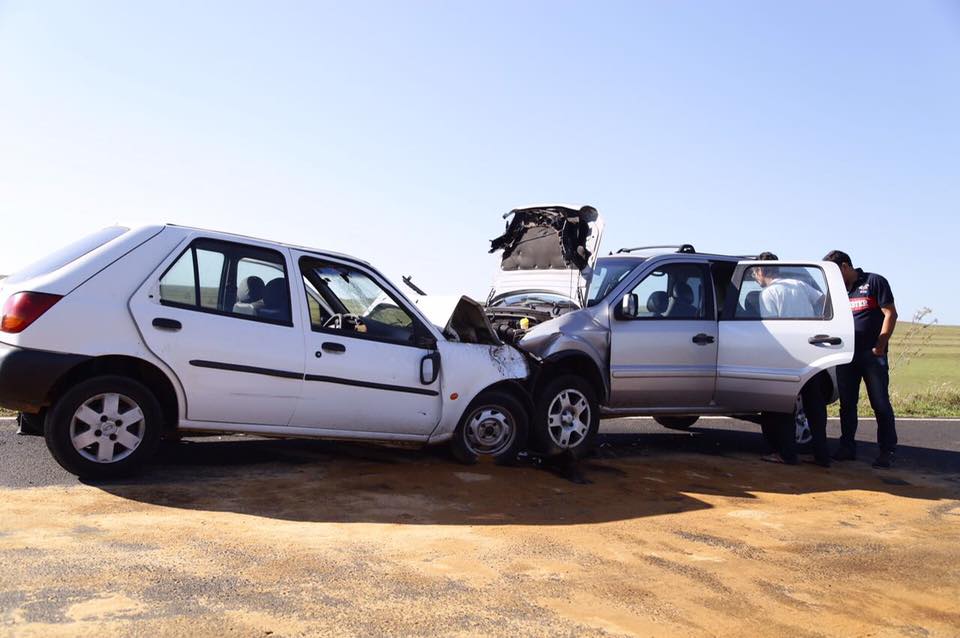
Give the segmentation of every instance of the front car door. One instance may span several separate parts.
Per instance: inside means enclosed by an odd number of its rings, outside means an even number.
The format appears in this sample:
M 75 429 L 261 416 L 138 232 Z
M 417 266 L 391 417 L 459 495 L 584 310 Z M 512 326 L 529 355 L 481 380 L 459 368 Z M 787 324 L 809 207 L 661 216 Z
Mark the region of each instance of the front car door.
M 626 315 L 621 312 L 611 313 L 611 407 L 669 409 L 697 408 L 711 405 L 715 388 L 718 334 L 711 274 L 707 263 L 688 260 L 657 265 L 628 289 L 627 296 L 635 301 L 636 313 Z M 622 303 L 623 295 L 615 303 Z
M 298 299 L 290 299 L 289 252 L 264 243 L 244 243 L 194 235 L 152 275 L 130 300 L 130 309 L 147 346 L 174 371 L 181 383 L 186 399 L 186 417 L 188 421 L 287 426 L 304 382 L 303 330 L 293 322 L 300 305 Z
M 377 272 L 361 263 L 339 258 L 295 252 L 298 262 L 298 283 L 302 286 L 300 294 L 305 301 L 303 312 L 305 325 L 307 362 L 304 390 L 292 421 L 293 425 L 334 432 L 381 433 L 394 438 L 425 438 L 434 430 L 440 419 L 442 404 L 439 378 L 421 379 L 421 365 L 425 357 L 438 360 L 435 338 L 401 295 Z
M 854 344 L 854 328 L 845 285 L 837 265 L 827 262 L 740 262 L 734 272 L 720 322 L 717 388 L 717 403 L 729 412 L 792 412 L 798 395 L 805 382 L 821 371 L 851 361 Z

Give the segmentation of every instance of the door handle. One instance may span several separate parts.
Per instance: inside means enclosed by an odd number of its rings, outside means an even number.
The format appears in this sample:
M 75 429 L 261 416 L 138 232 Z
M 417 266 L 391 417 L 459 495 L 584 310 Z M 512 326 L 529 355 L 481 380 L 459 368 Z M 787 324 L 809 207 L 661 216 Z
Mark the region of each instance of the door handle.
M 706 345 L 714 342 L 715 340 L 713 336 L 708 335 L 704 333 L 700 333 L 692 338 L 692 342 L 698 345 Z
M 153 327 L 164 330 L 174 331 L 178 331 L 182 329 L 182 325 L 181 322 L 173 319 L 165 318 L 154 318 L 152 322 Z
M 813 345 L 820 345 L 824 344 L 835 345 L 841 345 L 843 342 L 841 338 L 820 334 L 822 335 L 817 335 L 808 339 L 808 342 Z
M 346 351 L 346 347 L 342 344 L 333 342 L 325 342 L 321 344 L 321 349 L 326 352 L 337 353 L 342 353 Z

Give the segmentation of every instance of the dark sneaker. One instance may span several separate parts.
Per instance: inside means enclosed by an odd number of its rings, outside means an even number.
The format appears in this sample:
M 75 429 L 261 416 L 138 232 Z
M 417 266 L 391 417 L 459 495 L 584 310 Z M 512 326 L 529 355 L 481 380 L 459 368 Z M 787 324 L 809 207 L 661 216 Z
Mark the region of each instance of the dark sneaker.
M 894 462 L 894 454 L 890 452 L 881 452 L 872 465 L 875 468 L 887 469 L 892 467 Z
M 833 453 L 832 459 L 836 461 L 849 461 L 856 460 L 856 452 L 847 447 L 842 445 Z

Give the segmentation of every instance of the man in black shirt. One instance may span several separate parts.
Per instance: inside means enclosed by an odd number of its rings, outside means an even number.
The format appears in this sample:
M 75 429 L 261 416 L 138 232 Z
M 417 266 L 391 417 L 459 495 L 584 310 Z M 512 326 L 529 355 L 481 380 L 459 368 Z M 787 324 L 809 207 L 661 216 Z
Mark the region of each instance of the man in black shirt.
M 855 436 L 857 428 L 857 408 L 861 380 L 866 384 L 868 396 L 878 424 L 877 436 L 880 453 L 874 463 L 874 467 L 887 468 L 892 466 L 897 440 L 894 412 L 889 397 L 888 343 L 896 325 L 897 313 L 892 292 L 886 278 L 853 267 L 850 256 L 842 251 L 831 251 L 824 259 L 835 263 L 839 266 L 848 290 L 855 326 L 855 348 L 853 362 L 837 368 L 838 389 L 840 396 L 841 438 L 840 446 L 833 456 L 834 460 L 852 460 L 856 458 Z

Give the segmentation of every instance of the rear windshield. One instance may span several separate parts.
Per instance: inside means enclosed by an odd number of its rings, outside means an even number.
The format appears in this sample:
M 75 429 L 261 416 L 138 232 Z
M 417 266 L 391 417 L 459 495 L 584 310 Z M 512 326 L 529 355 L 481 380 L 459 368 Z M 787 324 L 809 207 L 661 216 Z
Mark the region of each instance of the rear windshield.
M 129 229 L 124 227 L 112 226 L 86 236 L 48 255 L 18 271 L 3 281 L 5 285 L 24 281 L 56 271 L 126 233 Z

